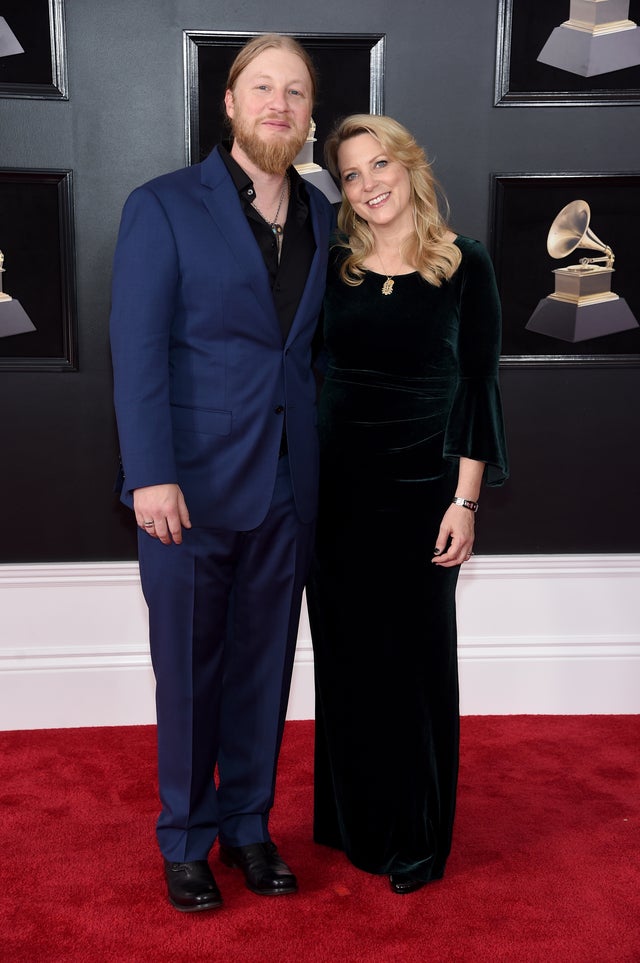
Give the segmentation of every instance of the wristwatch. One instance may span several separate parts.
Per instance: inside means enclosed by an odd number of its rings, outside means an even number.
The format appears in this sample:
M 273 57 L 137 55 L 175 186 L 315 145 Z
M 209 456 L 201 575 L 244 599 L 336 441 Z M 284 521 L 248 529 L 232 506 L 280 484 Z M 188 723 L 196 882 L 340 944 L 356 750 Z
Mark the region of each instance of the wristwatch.
M 478 511 L 478 502 L 455 496 L 452 500 L 452 504 L 454 504 L 468 509 L 475 513 Z

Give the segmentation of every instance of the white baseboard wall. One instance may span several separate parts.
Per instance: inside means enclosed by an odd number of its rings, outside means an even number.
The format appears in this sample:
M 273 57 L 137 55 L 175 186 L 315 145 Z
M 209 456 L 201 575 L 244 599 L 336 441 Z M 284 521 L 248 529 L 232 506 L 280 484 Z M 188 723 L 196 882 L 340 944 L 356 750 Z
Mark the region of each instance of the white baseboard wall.
M 640 555 L 557 556 L 476 556 L 462 569 L 458 591 L 459 655 L 462 714 L 543 714 L 640 713 Z M 140 590 L 136 563 L 0 565 L 0 730 L 154 723 L 154 683 L 148 652 L 145 605 Z M 303 609 L 288 719 L 313 719 L 313 656 L 308 619 Z

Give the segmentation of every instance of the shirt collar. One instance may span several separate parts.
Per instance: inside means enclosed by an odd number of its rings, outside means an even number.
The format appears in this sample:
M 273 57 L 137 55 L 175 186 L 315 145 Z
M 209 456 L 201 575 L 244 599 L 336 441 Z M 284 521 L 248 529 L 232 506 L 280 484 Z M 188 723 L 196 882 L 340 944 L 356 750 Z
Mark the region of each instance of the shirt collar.
M 253 182 L 247 172 L 242 168 L 231 154 L 232 141 L 226 140 L 218 145 L 218 151 L 229 173 L 241 199 L 251 204 L 255 197 Z M 292 196 L 298 204 L 303 203 L 306 207 L 308 195 L 305 182 L 293 165 L 288 170 Z

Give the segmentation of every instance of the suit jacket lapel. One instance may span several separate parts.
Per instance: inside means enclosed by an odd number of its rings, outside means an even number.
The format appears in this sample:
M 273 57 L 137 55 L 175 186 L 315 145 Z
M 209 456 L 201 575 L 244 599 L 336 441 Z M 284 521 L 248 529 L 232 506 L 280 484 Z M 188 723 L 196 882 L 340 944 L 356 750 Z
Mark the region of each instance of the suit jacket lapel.
M 269 284 L 268 272 L 263 258 L 247 220 L 235 187 L 216 148 L 201 164 L 201 182 L 204 188 L 203 195 L 204 205 L 215 222 L 233 255 L 245 273 L 261 307 L 279 329 L 278 321 Z
M 261 253 L 248 223 L 235 187 L 216 148 L 201 164 L 201 179 L 204 203 L 237 261 L 245 270 L 260 306 L 277 330 L 281 330 L 270 287 L 268 272 Z M 290 344 L 308 321 L 313 299 L 317 298 L 318 284 L 324 289 L 328 249 L 328 223 L 321 213 L 317 201 L 310 190 L 310 209 L 316 249 L 303 293 L 285 343 Z
M 317 296 L 318 284 L 323 292 L 325 286 L 328 251 L 328 223 L 324 224 L 320 215 L 319 209 L 310 191 L 310 210 L 316 248 L 305 286 L 286 340 L 286 345 L 290 344 L 297 336 L 301 328 L 308 322 L 311 309 L 311 301 Z

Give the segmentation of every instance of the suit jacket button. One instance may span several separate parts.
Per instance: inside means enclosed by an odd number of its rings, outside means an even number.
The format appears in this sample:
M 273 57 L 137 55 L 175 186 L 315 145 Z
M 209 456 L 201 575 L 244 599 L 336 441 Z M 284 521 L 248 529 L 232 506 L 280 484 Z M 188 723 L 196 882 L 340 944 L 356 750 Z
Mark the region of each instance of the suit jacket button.
M 280 405 L 279 405 L 274 409 L 274 413 L 279 414 L 281 414 L 284 410 L 284 406 Z

